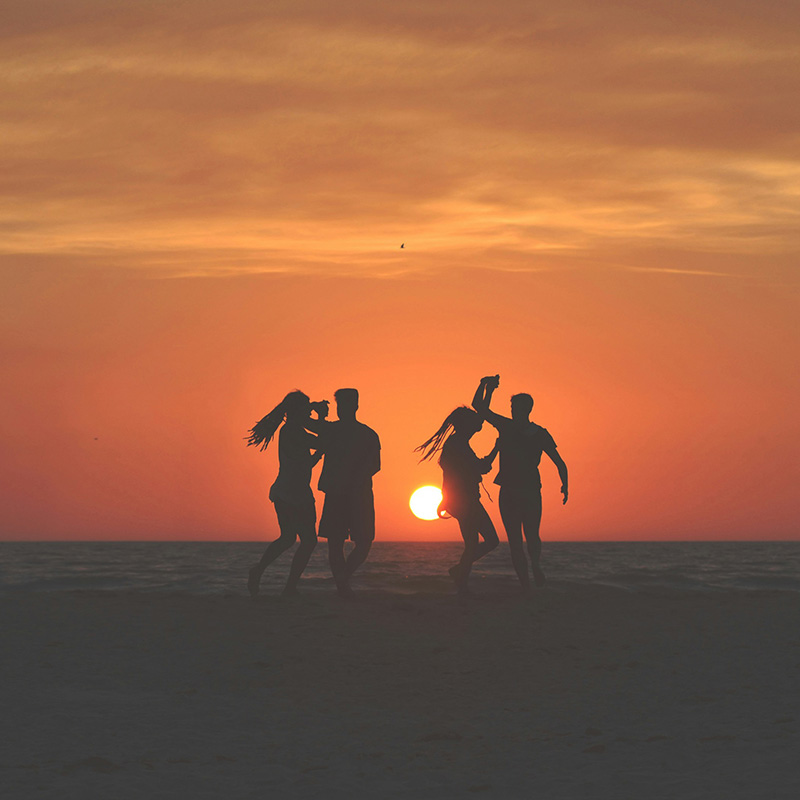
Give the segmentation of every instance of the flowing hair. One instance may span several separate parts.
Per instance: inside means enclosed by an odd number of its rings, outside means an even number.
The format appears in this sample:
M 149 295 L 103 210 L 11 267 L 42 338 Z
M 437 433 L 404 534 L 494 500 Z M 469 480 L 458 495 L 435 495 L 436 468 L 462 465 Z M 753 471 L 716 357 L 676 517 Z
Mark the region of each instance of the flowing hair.
M 298 408 L 310 402 L 309 397 L 301 391 L 295 390 L 285 396 L 283 400 L 249 430 L 249 436 L 245 437 L 248 446 L 258 446 L 261 451 L 265 450 L 279 427 L 289 413 Z
M 414 450 L 414 452 L 422 452 L 420 462 L 426 461 L 433 457 L 436 452 L 440 451 L 445 441 L 451 433 L 461 427 L 463 423 L 474 416 L 477 416 L 476 412 L 466 406 L 460 406 L 455 409 L 447 416 L 442 424 L 435 434 Z

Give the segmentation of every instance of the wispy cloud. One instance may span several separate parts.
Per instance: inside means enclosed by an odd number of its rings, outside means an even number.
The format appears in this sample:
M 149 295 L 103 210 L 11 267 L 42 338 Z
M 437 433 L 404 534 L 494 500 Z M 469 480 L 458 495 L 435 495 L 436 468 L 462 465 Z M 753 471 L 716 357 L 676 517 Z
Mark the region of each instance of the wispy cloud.
M 185 274 L 268 270 L 368 272 L 375 274 L 442 268 L 454 259 L 484 263 L 489 254 L 499 267 L 587 264 L 628 248 L 677 248 L 697 253 L 780 255 L 800 251 L 800 106 L 800 10 L 762 7 L 754 19 L 750 3 L 711 3 L 678 17 L 665 2 L 604 5 L 585 3 L 445 3 L 388 10 L 381 4 L 277 3 L 197 2 L 167 7 L 123 6 L 88 0 L 68 4 L 14 0 L 1 42 L 0 217 L 3 227 L 2 254 L 85 260 Z M 418 261 L 398 262 L 393 249 L 407 239 Z

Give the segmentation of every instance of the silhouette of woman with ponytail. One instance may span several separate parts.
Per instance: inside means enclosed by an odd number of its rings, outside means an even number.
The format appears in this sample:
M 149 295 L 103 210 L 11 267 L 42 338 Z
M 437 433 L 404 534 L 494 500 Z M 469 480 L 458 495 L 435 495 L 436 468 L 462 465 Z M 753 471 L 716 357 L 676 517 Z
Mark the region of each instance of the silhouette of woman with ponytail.
M 470 438 L 482 428 L 483 421 L 478 413 L 462 405 L 455 409 L 444 421 L 436 433 L 414 451 L 423 453 L 420 461 L 431 459 L 435 453 L 440 452 L 439 463 L 443 473 L 442 502 L 439 508 L 439 514 L 448 513 L 458 521 L 465 548 L 459 563 L 449 570 L 460 595 L 468 594 L 468 580 L 472 564 L 497 547 L 499 540 L 494 526 L 480 499 L 480 486 L 482 475 L 490 471 L 497 450 L 493 449 L 485 458 L 479 458 L 469 444 Z
M 304 429 L 313 409 L 321 419 L 327 412 L 327 402 L 311 403 L 308 396 L 300 391 L 293 391 L 252 428 L 247 438 L 248 446 L 259 446 L 261 450 L 265 449 L 282 423 L 278 441 L 279 473 L 270 490 L 269 498 L 274 505 L 280 529 L 280 536 L 268 546 L 259 563 L 249 570 L 248 589 L 252 598 L 257 597 L 261 578 L 266 568 L 299 539 L 300 543 L 293 558 L 284 594 L 295 594 L 301 576 L 317 543 L 315 499 L 310 484 L 312 467 L 322 458 L 316 436 Z

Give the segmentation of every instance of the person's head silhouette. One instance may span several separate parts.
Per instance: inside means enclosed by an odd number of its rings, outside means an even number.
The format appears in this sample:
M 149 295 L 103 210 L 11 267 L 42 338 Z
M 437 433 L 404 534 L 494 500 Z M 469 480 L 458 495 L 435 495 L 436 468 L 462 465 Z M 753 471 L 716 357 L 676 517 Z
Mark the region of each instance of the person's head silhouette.
M 308 418 L 311 410 L 311 404 L 308 395 L 298 390 L 294 390 L 285 396 L 283 400 L 255 425 L 250 432 L 250 436 L 246 437 L 248 445 L 260 446 L 261 451 L 265 449 L 284 420 L 291 423 L 301 423 Z
M 483 424 L 483 420 L 475 411 L 465 406 L 457 408 L 450 414 L 448 418 L 455 432 L 470 438 L 475 433 L 481 430 Z
M 359 402 L 359 395 L 357 390 L 353 388 L 343 388 L 337 390 L 334 395 L 337 408 L 337 415 L 339 420 L 355 420 Z
M 523 422 L 529 421 L 529 417 L 534 405 L 534 401 L 530 394 L 524 393 L 520 393 L 511 396 L 511 409 L 512 419 L 516 421 Z
M 475 411 L 465 406 L 456 408 L 449 414 L 435 434 L 421 445 L 415 448 L 415 452 L 422 452 L 421 461 L 429 460 L 436 452 L 441 450 L 445 441 L 452 433 L 468 440 L 483 427 L 483 419 Z
M 300 390 L 296 390 L 287 394 L 281 405 L 287 420 L 304 419 L 308 417 L 311 409 L 310 398 Z

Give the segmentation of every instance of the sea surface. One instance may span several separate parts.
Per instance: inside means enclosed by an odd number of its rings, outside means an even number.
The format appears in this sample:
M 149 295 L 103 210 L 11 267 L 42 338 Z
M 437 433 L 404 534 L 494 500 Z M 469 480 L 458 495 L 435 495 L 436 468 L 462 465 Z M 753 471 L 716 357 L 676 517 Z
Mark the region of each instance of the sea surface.
M 0 593 L 100 590 L 202 594 L 245 595 L 247 570 L 259 559 L 265 544 L 248 542 L 46 542 L 28 543 L 0 542 Z M 683 592 L 766 591 L 800 592 L 800 542 L 763 542 L 573 543 L 544 543 L 543 564 L 551 588 L 578 584 L 614 587 L 632 592 L 671 591 Z M 458 542 L 376 542 L 366 563 L 355 577 L 353 587 L 401 593 L 450 592 L 453 588 L 446 570 L 458 560 L 462 547 Z M 473 567 L 473 589 L 516 586 L 507 544 L 503 544 Z M 326 546 L 322 542 L 313 555 L 300 586 L 303 591 L 331 591 L 333 586 L 326 558 Z M 285 582 L 293 550 L 282 555 L 265 573 L 261 587 L 264 594 L 279 594 Z

